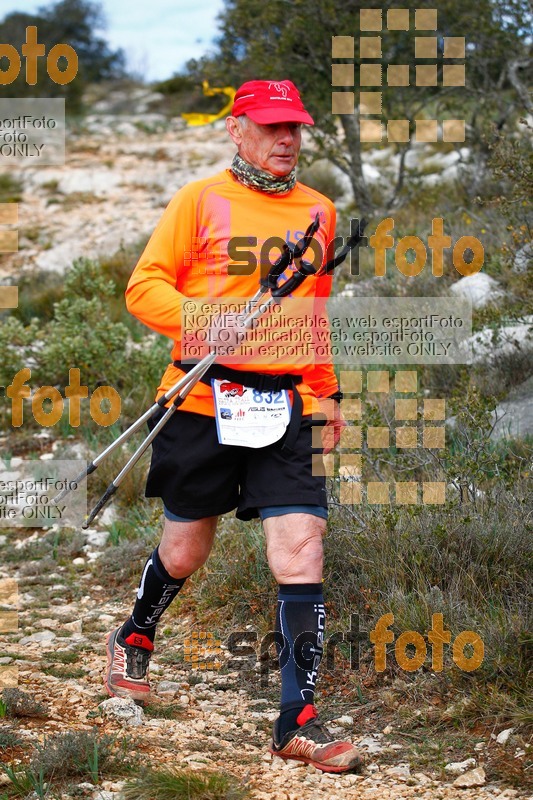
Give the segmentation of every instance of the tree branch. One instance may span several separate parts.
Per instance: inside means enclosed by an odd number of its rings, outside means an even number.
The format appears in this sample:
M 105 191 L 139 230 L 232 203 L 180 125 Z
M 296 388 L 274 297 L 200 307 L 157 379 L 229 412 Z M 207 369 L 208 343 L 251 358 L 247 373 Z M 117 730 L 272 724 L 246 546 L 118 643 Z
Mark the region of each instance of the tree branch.
M 522 101 L 526 110 L 530 113 L 533 113 L 533 104 L 528 91 L 518 76 L 518 70 L 530 67 L 532 60 L 528 58 L 516 59 L 508 64 L 507 74 L 510 82 Z
M 396 184 L 393 192 L 386 204 L 387 211 L 394 206 L 398 197 L 404 186 L 405 174 L 405 164 L 407 155 L 411 148 L 412 143 L 411 138 L 401 150 L 400 161 L 399 163 Z

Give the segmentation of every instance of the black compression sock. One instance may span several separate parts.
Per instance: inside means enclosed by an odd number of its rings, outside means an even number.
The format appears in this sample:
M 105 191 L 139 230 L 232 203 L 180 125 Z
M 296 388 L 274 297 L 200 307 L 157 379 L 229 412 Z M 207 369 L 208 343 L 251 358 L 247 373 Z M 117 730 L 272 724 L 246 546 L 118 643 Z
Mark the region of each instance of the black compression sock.
M 289 731 L 294 730 L 298 727 L 297 718 L 304 707 L 314 702 L 314 694 L 318 668 L 321 658 L 323 646 L 325 622 L 325 612 L 322 591 L 322 584 L 291 584 L 279 586 L 276 630 L 282 634 L 282 646 L 278 646 L 282 686 L 280 716 L 277 728 L 280 739 Z
M 297 717 L 303 709 L 305 704 L 302 703 L 295 707 L 280 711 L 278 726 L 278 731 L 281 740 L 287 732 L 296 730 L 298 728 Z
M 121 636 L 125 639 L 133 633 L 146 637 L 153 643 L 156 631 L 156 626 L 162 614 L 166 610 L 185 582 L 186 578 L 177 579 L 170 576 L 164 567 L 159 556 L 158 548 L 156 548 L 145 564 L 132 614 L 122 628 Z

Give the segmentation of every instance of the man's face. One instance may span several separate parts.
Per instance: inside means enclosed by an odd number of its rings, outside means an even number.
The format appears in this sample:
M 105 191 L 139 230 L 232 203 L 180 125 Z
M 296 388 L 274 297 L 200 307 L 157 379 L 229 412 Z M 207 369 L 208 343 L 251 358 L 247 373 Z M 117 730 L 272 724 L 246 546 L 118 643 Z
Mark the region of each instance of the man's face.
M 301 145 L 301 124 L 289 122 L 290 123 L 259 124 L 247 117 L 244 122 L 234 117 L 228 117 L 227 122 L 227 129 L 236 145 L 242 158 L 254 167 L 280 177 L 287 175 L 296 165 Z

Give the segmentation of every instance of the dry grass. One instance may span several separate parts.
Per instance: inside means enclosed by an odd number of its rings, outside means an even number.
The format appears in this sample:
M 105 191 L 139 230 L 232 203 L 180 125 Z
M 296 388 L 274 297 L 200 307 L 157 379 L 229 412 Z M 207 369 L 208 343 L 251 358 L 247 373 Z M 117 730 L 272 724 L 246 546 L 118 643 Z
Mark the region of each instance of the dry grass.
M 231 775 L 220 773 L 204 771 L 187 771 L 174 767 L 169 766 L 156 769 L 148 769 L 138 776 L 128 781 L 123 790 L 124 800 L 240 800 L 247 796 L 248 792 Z

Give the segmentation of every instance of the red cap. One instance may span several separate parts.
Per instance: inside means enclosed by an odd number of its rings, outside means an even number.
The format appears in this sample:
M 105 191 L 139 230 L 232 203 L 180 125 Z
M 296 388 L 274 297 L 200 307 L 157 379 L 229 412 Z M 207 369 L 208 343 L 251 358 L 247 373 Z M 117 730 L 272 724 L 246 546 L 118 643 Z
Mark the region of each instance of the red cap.
M 305 109 L 296 86 L 290 80 L 278 81 L 268 81 L 258 80 L 244 83 L 236 92 L 232 111 L 233 117 L 245 114 L 258 124 L 266 124 L 288 122 L 293 122 L 314 125 L 313 119 Z

